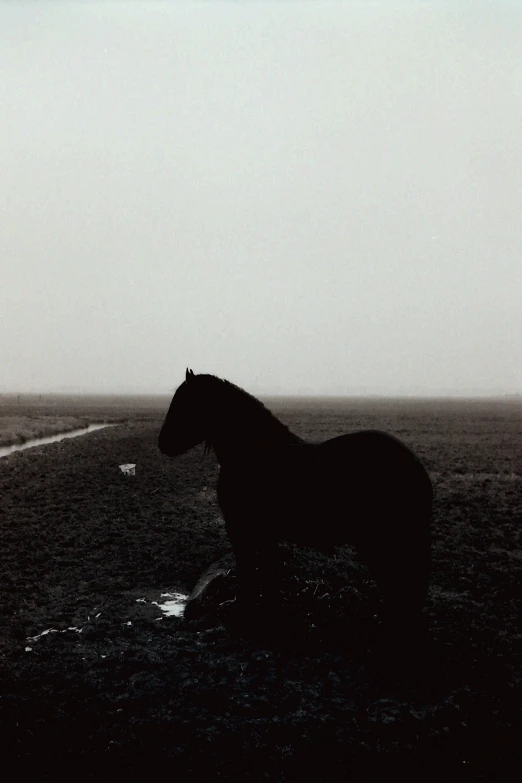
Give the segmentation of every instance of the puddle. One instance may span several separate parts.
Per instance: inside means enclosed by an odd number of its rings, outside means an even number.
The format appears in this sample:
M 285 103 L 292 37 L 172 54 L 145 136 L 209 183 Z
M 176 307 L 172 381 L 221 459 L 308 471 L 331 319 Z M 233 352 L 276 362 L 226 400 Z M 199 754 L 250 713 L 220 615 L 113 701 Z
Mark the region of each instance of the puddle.
M 161 598 L 169 599 L 161 603 L 154 601 L 150 602 L 154 605 L 158 606 L 165 615 L 178 617 L 182 617 L 188 600 L 189 595 L 182 594 L 177 592 L 175 593 L 162 593 Z
M 96 424 L 91 424 L 87 427 L 53 435 L 29 440 L 21 444 L 16 444 L 0 447 L 0 458 L 8 456 L 13 453 L 37 446 L 49 444 L 54 442 L 58 442 L 64 439 L 75 437 L 86 434 L 93 431 L 108 427 L 117 426 L 113 424 L 100 423 Z

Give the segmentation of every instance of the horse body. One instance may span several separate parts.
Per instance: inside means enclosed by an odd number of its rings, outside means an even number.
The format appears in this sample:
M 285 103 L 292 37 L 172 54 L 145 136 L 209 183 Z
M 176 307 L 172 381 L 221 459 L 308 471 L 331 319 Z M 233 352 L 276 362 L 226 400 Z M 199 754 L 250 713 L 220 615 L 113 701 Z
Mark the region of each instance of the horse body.
M 172 457 L 205 440 L 214 450 L 221 467 L 216 493 L 236 559 L 238 605 L 248 610 L 263 595 L 267 601 L 277 602 L 276 556 L 278 543 L 285 540 L 327 551 L 338 545 L 347 543 L 355 546 L 366 563 L 384 595 L 388 616 L 393 624 L 416 625 L 426 599 L 429 564 L 429 526 L 431 515 L 432 488 L 428 474 L 413 452 L 395 437 L 378 431 L 364 431 L 343 435 L 321 443 L 308 443 L 292 433 L 257 400 L 228 382 L 206 375 L 195 376 L 187 371 L 186 379 L 176 392 L 160 434 L 159 447 Z
M 418 505 L 417 511 L 432 498 L 424 469 L 409 450 L 395 438 L 379 432 L 362 432 L 344 435 L 321 444 L 306 443 L 284 447 L 272 456 L 269 452 L 235 463 L 222 462 L 218 486 L 218 500 L 226 518 L 238 514 L 246 531 L 250 536 L 257 518 L 265 536 L 271 535 L 293 541 L 323 539 L 335 544 L 356 543 L 369 526 L 393 526 L 395 536 L 398 532 L 390 519 L 390 514 L 401 512 L 401 518 L 406 509 L 401 508 L 407 496 L 409 506 Z

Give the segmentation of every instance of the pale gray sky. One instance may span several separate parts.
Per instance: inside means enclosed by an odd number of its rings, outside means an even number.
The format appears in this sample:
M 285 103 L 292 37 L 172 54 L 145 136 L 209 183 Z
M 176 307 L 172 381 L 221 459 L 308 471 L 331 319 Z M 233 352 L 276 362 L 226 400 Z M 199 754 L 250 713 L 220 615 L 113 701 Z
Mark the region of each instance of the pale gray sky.
M 228 378 L 254 393 L 313 393 L 522 392 L 522 3 L 384 1 L 380 2 L 100 2 L 0 2 L 0 391 L 86 390 L 168 392 L 181 383 L 186 366 Z

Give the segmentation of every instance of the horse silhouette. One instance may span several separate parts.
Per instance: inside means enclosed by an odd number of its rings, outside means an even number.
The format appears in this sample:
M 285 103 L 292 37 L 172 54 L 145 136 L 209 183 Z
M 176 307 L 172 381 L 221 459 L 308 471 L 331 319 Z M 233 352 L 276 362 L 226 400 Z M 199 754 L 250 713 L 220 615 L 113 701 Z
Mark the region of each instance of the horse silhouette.
M 337 545 L 352 544 L 366 563 L 384 598 L 385 623 L 391 638 L 414 632 L 423 625 L 421 613 L 427 598 L 430 555 L 430 525 L 433 487 L 424 466 L 409 448 L 392 435 L 372 430 L 345 434 L 321 443 L 308 443 L 289 430 L 260 401 L 232 383 L 207 374 L 196 375 L 187 368 L 185 380 L 174 394 L 159 436 L 159 450 L 173 458 L 202 442 L 213 449 L 220 466 L 217 495 L 236 560 L 236 595 L 234 611 L 244 617 L 252 614 L 254 606 L 277 607 L 279 595 L 275 564 L 279 541 L 288 541 L 330 552 Z

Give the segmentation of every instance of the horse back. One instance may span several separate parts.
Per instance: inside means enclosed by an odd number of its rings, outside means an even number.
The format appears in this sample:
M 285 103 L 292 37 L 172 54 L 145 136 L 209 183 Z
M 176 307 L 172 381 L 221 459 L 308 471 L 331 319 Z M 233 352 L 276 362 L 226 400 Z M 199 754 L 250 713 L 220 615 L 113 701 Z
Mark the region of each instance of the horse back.
M 352 498 L 363 499 L 367 505 L 390 504 L 394 499 L 417 509 L 421 506 L 430 508 L 433 494 L 431 481 L 425 468 L 412 450 L 395 436 L 375 430 L 366 430 L 340 436 L 316 445 L 316 468 L 324 491 L 336 495 L 336 488 L 344 484 L 351 489 Z
M 430 510 L 432 495 L 431 482 L 424 468 L 413 452 L 396 437 L 377 431 L 361 431 L 340 436 L 318 444 L 299 443 L 242 460 L 234 465 L 222 466 L 218 483 L 218 499 L 225 518 L 237 517 L 240 524 L 245 524 L 244 519 L 255 518 L 264 526 L 272 524 L 285 526 L 322 525 L 338 527 L 338 517 L 364 518 L 377 514 L 391 515 L 398 514 L 416 515 Z

